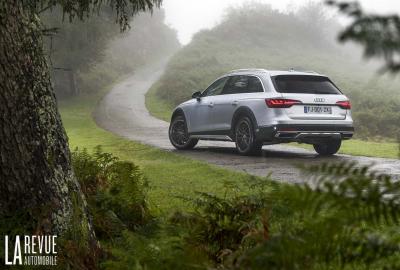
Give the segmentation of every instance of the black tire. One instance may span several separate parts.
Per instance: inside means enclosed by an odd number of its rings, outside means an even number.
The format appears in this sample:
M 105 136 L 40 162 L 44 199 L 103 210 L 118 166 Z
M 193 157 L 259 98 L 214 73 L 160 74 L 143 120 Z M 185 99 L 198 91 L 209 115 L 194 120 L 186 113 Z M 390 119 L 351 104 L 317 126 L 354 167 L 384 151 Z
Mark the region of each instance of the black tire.
M 193 149 L 198 142 L 198 139 L 190 139 L 188 134 L 185 116 L 179 115 L 172 119 L 169 129 L 169 139 L 171 143 L 176 149 L 181 150 L 186 150 Z
M 339 150 L 341 146 L 341 140 L 330 140 L 328 141 L 322 142 L 317 144 L 313 144 L 315 150 L 319 155 L 328 156 L 336 154 Z
M 254 125 L 249 117 L 243 116 L 236 122 L 234 132 L 236 147 L 237 151 L 242 155 L 261 155 L 263 143 L 256 140 L 255 131 Z

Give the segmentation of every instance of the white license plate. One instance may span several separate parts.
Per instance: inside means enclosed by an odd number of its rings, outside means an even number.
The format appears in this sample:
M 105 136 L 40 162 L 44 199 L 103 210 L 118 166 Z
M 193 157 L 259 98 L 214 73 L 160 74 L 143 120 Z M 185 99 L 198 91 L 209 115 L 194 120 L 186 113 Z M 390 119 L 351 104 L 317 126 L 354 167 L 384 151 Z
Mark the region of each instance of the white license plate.
M 307 114 L 332 114 L 332 108 L 327 106 L 304 106 L 304 113 Z

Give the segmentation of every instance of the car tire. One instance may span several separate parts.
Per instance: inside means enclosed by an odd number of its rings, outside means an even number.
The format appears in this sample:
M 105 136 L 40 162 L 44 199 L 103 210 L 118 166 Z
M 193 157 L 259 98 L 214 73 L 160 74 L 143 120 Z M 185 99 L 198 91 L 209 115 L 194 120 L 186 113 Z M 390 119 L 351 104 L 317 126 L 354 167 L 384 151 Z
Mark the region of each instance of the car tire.
M 237 121 L 235 125 L 234 133 L 236 148 L 239 154 L 244 155 L 261 155 L 263 143 L 256 140 L 255 131 L 254 125 L 249 117 L 244 116 Z
M 198 143 L 198 139 L 193 139 L 189 138 L 189 133 L 188 135 L 186 120 L 184 116 L 180 115 L 178 115 L 172 119 L 169 129 L 169 139 L 171 143 L 176 149 L 181 150 L 186 150 L 193 149 L 196 145 Z
M 317 144 L 313 144 L 313 146 L 315 150 L 319 155 L 328 156 L 333 155 L 337 153 L 341 146 L 341 140 L 331 140 L 323 142 Z

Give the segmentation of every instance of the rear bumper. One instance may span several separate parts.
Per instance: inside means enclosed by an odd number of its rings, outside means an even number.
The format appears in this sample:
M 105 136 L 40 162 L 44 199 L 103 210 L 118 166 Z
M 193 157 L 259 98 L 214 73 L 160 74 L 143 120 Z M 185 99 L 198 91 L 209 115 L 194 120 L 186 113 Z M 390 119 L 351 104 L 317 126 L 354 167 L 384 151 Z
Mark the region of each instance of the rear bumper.
M 265 142 L 297 142 L 314 143 L 320 140 L 331 139 L 340 139 L 344 140 L 352 138 L 354 133 L 354 129 L 353 125 L 347 124 L 341 124 L 337 125 L 329 124 L 280 124 L 276 125 L 259 127 L 256 133 L 257 140 Z

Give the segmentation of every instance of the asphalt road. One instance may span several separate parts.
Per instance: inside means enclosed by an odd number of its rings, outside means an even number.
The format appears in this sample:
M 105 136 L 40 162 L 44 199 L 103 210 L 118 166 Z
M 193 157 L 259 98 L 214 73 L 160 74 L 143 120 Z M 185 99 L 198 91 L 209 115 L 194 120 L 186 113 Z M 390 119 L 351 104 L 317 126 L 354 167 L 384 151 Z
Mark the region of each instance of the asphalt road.
M 163 73 L 165 63 L 161 63 L 135 73 L 116 85 L 99 103 L 93 115 L 97 124 L 104 129 L 131 140 L 137 141 L 166 150 L 171 151 L 229 169 L 259 176 L 265 176 L 271 173 L 273 180 L 297 183 L 307 181 L 308 177 L 303 176 L 297 166 L 299 164 L 315 164 L 326 162 L 356 161 L 360 165 L 373 164 L 373 170 L 392 175 L 395 179 L 400 179 L 400 160 L 392 159 L 344 155 L 340 154 L 330 157 L 320 157 L 312 151 L 285 145 L 264 146 L 262 157 L 250 157 L 240 156 L 235 152 L 234 143 L 226 142 L 200 142 L 194 150 L 188 151 L 177 151 L 171 145 L 168 139 L 168 123 L 151 116 L 145 106 L 145 94 L 151 86 Z

